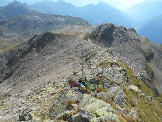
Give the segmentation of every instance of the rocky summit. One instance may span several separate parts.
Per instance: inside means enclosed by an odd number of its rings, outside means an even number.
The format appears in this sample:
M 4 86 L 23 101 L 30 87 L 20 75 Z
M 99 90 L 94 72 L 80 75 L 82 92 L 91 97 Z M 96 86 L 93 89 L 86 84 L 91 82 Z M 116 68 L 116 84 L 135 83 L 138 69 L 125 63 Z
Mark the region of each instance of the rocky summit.
M 68 26 L 59 30 L 36 35 L 27 41 L 15 47 L 5 51 L 0 56 L 0 83 L 0 121 L 55 121 L 62 122 L 66 121 L 71 122 L 107 122 L 111 121 L 124 122 L 140 121 L 157 122 L 161 121 L 161 89 L 162 84 L 161 75 L 162 46 L 154 44 L 147 39 L 138 35 L 134 29 L 128 29 L 124 27 L 115 25 L 108 23 L 106 23 L 97 27 L 87 26 Z M 77 81 L 80 78 L 86 78 L 91 88 L 91 94 L 86 94 L 80 91 L 75 87 L 70 89 L 67 81 L 70 77 Z
M 158 94 L 156 90 L 153 86 L 157 87 L 157 89 L 162 93 L 161 88 L 159 84 L 161 84 L 162 82 L 161 71 L 162 63 L 161 65 L 162 60 L 161 45 L 151 43 L 149 40 L 143 37 L 139 36 L 133 28 L 128 29 L 124 28 L 126 27 L 116 26 L 112 24 L 105 24 L 98 27 L 91 33 L 89 37 L 97 44 L 101 45 L 104 47 L 108 47 L 114 54 L 117 57 L 127 64 L 133 71 L 137 77 L 143 81 L 150 88 L 158 95 Z M 157 84 L 158 81 L 158 86 Z
M 0 21 L 3 20 L 9 19 L 15 17 L 25 14 L 31 13 L 34 12 L 34 11 L 27 8 L 27 6 L 26 6 L 23 4 L 22 4 L 19 2 L 15 0 L 15 1 L 9 4 L 4 7 L 0 7 Z

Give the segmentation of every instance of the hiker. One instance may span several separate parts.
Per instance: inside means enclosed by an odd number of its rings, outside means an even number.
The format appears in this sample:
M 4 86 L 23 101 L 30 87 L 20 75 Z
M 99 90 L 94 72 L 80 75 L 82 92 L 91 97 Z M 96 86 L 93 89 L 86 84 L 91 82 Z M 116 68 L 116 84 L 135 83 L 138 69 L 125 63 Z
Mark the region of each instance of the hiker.
M 79 81 L 77 82 L 72 79 L 69 79 L 68 82 L 70 86 L 69 88 L 75 87 L 79 87 L 79 89 L 80 91 L 85 93 L 90 94 L 90 87 L 85 87 L 89 85 L 86 85 L 86 81 L 85 81 L 81 79 L 77 80 Z

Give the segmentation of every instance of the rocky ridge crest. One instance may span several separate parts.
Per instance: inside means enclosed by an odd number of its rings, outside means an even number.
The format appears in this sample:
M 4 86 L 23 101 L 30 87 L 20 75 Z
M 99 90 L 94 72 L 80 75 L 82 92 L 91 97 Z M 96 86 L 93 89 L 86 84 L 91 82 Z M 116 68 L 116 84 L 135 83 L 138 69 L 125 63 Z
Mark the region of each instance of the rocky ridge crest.
M 160 92 L 162 92 L 159 87 L 160 86 L 155 83 L 161 84 L 162 83 L 162 79 L 160 78 L 161 74 L 161 70 L 160 68 L 162 64 L 157 63 L 162 61 L 162 54 L 159 49 L 157 51 L 157 49 L 160 45 L 158 46 L 157 44 L 153 44 L 147 39 L 143 37 L 139 36 L 133 28 L 129 29 L 126 28 L 121 26 L 117 26 L 112 24 L 107 23 L 100 26 L 93 30 L 91 34 L 89 35 L 90 39 L 94 40 L 94 42 L 105 47 L 109 48 L 114 54 L 116 56 L 128 65 L 134 72 L 137 77 L 144 82 L 147 86 L 153 90 L 158 94 L 156 90 L 153 85 L 157 87 Z
M 149 88 L 146 83 L 136 76 L 135 72 L 130 69 L 132 68 L 119 58 L 118 57 L 118 50 L 115 54 L 114 48 L 129 42 L 129 40 L 125 42 L 124 39 L 121 44 L 119 40 L 125 37 L 125 32 L 136 36 L 134 30 L 130 29 L 128 30 L 118 26 L 106 24 L 103 30 L 109 30 L 109 26 L 115 28 L 112 34 L 117 34 L 118 30 L 120 35 L 113 36 L 113 41 L 117 40 L 114 47 L 113 44 L 115 42 L 110 43 L 112 48 L 106 46 L 101 42 L 109 40 L 99 36 L 93 37 L 94 32 L 101 27 L 93 28 L 75 28 L 77 33 L 74 32 L 73 27 L 67 30 L 62 29 L 61 34 L 59 30 L 58 33 L 45 33 L 34 37 L 27 42 L 13 50 L 13 57 L 6 56 L 6 52 L 0 57 L 5 62 L 0 65 L 6 67 L 0 72 L 7 74 L 10 70 L 14 69 L 10 77 L 2 81 L 0 89 L 1 90 L 0 119 L 5 121 L 9 120 L 16 121 L 31 121 L 29 120 L 38 121 L 67 121 L 71 122 L 88 121 L 86 122 L 107 121 L 160 121 L 160 112 L 161 114 L 160 104 L 161 98 L 156 98 L 157 94 L 154 90 Z M 92 90 L 90 95 L 80 93 L 77 88 L 68 89 L 67 79 L 72 77 L 76 80 L 81 77 L 86 77 L 91 85 Z M 100 35 L 104 34 L 99 31 L 96 33 Z M 6 65 L 13 61 L 11 66 Z M 130 46 L 130 51 L 133 49 Z M 107 34 L 107 31 L 103 32 Z

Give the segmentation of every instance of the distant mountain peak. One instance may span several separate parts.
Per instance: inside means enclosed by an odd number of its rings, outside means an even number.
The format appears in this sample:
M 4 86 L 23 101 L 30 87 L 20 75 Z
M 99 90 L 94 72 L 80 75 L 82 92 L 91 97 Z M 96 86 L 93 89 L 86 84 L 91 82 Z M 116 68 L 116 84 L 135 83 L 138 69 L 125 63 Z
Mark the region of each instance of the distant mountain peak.
M 0 20 L 10 19 L 10 18 L 22 15 L 33 12 L 36 12 L 34 11 L 29 9 L 27 4 L 22 3 L 16 0 L 6 6 L 5 7 L 1 7 L 0 12 Z
M 14 1 L 13 2 L 8 4 L 7 6 L 22 6 L 23 4 L 16 0 Z
M 109 4 L 102 1 L 97 4 L 99 6 L 113 6 Z
M 72 3 L 63 1 L 64 0 L 60 0 L 56 2 L 58 4 L 65 5 L 69 4 L 67 5 L 74 5 Z
M 106 3 L 102 1 L 97 4 L 99 5 L 105 5 Z
M 66 2 L 62 0 L 58 0 L 57 2 L 63 3 L 67 3 Z

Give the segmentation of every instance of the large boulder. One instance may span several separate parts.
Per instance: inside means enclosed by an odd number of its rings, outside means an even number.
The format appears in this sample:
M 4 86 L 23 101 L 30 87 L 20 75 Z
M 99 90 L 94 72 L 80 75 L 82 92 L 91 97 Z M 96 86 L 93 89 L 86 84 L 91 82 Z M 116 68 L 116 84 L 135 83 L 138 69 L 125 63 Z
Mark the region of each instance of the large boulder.
M 94 97 L 93 97 L 90 95 L 85 94 L 83 98 L 81 100 L 79 105 L 85 109 L 86 110 L 95 115 L 97 116 L 94 119 L 94 117 L 89 121 L 94 121 L 95 119 L 96 118 L 102 118 L 104 120 L 114 120 L 118 121 L 117 114 L 116 116 L 116 111 L 113 109 L 111 105 L 99 99 L 97 99 Z

